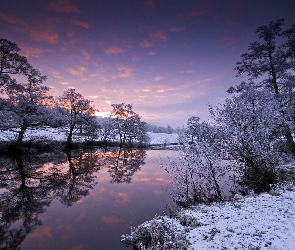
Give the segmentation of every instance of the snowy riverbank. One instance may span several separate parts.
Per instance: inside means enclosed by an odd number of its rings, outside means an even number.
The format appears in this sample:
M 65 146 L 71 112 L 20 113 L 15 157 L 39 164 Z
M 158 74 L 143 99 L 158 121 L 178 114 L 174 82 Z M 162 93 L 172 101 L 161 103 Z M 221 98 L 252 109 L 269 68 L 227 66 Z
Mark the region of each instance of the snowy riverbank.
M 264 193 L 256 196 L 242 197 L 230 202 L 218 203 L 209 206 L 205 205 L 199 205 L 186 210 L 181 211 L 175 219 L 171 219 L 166 216 L 161 216 L 156 218 L 141 225 L 133 232 L 132 237 L 130 235 L 122 238 L 127 242 L 134 240 L 141 249 L 183 249 L 187 246 L 188 249 L 264 249 L 291 250 L 295 249 L 295 191 L 294 186 L 290 185 L 284 190 L 274 190 L 269 193 Z M 159 245 L 155 247 L 144 247 L 148 242 Z M 145 240 L 140 244 L 140 235 Z M 160 231 L 159 229 L 164 229 L 165 233 Z M 148 231 L 151 235 L 146 235 Z
M 28 129 L 25 134 L 24 139 L 24 141 L 32 141 L 45 140 L 62 141 L 66 141 L 67 135 L 67 129 L 61 128 L 57 128 L 45 127 L 41 129 L 40 128 L 36 129 Z M 154 133 L 148 132 L 148 134 L 151 139 L 150 145 L 166 145 L 178 143 L 178 135 L 176 134 L 158 133 Z M 16 139 L 17 133 L 10 131 L 0 131 L 0 141 L 12 141 Z M 73 137 L 73 141 L 80 142 L 84 141 L 89 138 L 84 136 L 74 135 Z

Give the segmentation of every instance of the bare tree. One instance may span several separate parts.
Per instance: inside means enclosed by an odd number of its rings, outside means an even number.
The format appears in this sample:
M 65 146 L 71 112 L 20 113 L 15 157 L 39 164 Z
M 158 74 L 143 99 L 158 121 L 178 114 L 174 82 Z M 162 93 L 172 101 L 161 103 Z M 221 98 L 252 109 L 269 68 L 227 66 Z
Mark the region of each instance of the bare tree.
M 113 121 L 113 125 L 115 132 L 119 135 L 120 145 L 121 146 L 131 145 L 139 143 L 145 144 L 148 143 L 149 138 L 146 132 L 145 125 L 141 120 L 140 116 L 132 110 L 132 104 L 119 103 L 121 104 L 112 104 L 113 109 L 110 115 L 111 120 Z
M 76 89 L 72 88 L 67 89 L 69 90 L 63 92 L 62 96 L 58 98 L 60 108 L 65 111 L 66 123 L 69 129 L 67 139 L 67 146 L 70 146 L 72 143 L 72 139 L 74 130 L 76 129 L 81 130 L 79 129 L 84 125 L 88 126 L 93 122 L 94 116 L 96 109 L 89 100 L 84 98 L 80 93 L 76 92 Z

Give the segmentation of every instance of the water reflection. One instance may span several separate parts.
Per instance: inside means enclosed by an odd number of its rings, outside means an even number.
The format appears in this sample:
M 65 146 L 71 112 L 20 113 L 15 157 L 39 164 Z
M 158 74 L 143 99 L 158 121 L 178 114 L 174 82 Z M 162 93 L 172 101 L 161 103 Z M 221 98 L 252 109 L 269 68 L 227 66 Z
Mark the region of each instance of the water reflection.
M 0 178 L 1 188 L 5 188 L 5 191 L 1 192 L 0 197 L 0 206 L 1 218 L 0 223 L 1 231 L 0 235 L 1 249 L 16 249 L 30 232 L 37 227 L 35 226 L 42 224 L 37 215 L 44 212 L 47 205 L 48 207 L 52 199 L 51 192 L 52 188 L 51 181 L 53 179 L 48 171 L 44 171 L 41 167 L 43 163 L 41 158 L 39 164 L 35 164 L 34 159 L 29 156 L 24 157 L 20 155 L 13 157 L 1 157 L 1 167 Z
M 140 166 L 145 164 L 144 159 L 145 161 L 146 155 L 146 151 L 142 150 L 138 150 L 122 149 L 120 147 L 120 149 L 114 152 L 114 150 L 111 152 L 105 154 L 104 159 L 104 166 L 107 167 L 111 177 L 111 183 L 129 183 L 131 182 L 131 178 L 134 174 L 136 171 L 140 170 Z
M 131 183 L 133 174 L 145 163 L 146 152 L 144 150 L 116 149 L 113 148 L 111 151 L 94 149 L 86 151 L 80 150 L 57 153 L 15 155 L 13 156 L 0 156 L 0 249 L 17 249 L 29 234 L 33 232 L 36 227 L 41 225 L 40 215 L 45 212 L 50 205 L 53 199 L 59 200 L 64 205 L 68 207 L 90 194 L 90 190 L 94 188 L 97 183 L 96 179 L 99 174 L 99 171 L 106 168 L 109 174 L 109 183 Z M 110 217 L 105 216 L 103 220 L 107 223 L 114 223 L 114 219 Z M 118 193 L 120 199 L 126 199 L 126 194 L 122 193 Z

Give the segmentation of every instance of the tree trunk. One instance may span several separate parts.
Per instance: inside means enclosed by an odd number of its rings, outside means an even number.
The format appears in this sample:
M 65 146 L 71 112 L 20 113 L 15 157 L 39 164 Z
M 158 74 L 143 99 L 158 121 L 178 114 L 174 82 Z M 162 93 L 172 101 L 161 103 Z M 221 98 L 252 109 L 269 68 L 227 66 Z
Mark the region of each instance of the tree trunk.
M 285 134 L 285 137 L 289 146 L 290 149 L 293 155 L 295 155 L 295 143 L 291 132 L 289 127 L 287 126 Z
M 26 185 L 26 173 L 24 169 L 24 165 L 23 163 L 22 156 L 21 154 L 17 154 L 15 159 L 16 159 L 17 166 L 21 181 L 20 189 L 24 190 L 27 186 Z
M 22 143 L 26 129 L 27 129 L 28 125 L 26 121 L 23 121 L 23 124 L 22 124 L 20 132 L 18 134 L 17 143 Z
M 66 146 L 69 147 L 72 145 L 72 138 L 74 127 L 74 125 L 70 125 L 70 129 L 67 139 Z

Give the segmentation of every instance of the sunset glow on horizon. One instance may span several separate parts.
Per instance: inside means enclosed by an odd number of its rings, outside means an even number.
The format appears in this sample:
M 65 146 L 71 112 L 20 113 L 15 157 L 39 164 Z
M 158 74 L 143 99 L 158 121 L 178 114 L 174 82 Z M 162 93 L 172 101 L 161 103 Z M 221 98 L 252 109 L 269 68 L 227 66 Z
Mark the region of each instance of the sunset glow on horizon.
M 143 121 L 157 125 L 183 126 L 191 116 L 198 116 L 203 120 L 209 119 L 208 104 L 215 105 L 222 103 L 227 96 L 226 90 L 231 86 L 239 84 L 245 77 L 236 78 L 234 68 L 236 62 L 240 60 L 240 55 L 246 52 L 251 42 L 257 41 L 255 30 L 260 26 L 281 18 L 285 19 L 285 28 L 289 28 L 295 21 L 295 1 L 291 0 L 278 1 L 274 0 L 261 1 L 231 0 L 224 1 L 212 0 L 206 1 L 182 0 L 132 0 L 128 1 L 110 0 L 91 0 L 87 1 L 69 0 L 1 0 L 0 24 L 1 37 L 16 43 L 21 49 L 20 53 L 28 58 L 29 63 L 47 77 L 45 85 L 51 88 L 50 95 L 59 96 L 70 87 L 74 88 L 86 98 L 92 101 L 99 112 L 95 115 L 106 117 L 112 109 L 111 104 L 122 103 L 132 103 L 133 110 L 141 116 Z

